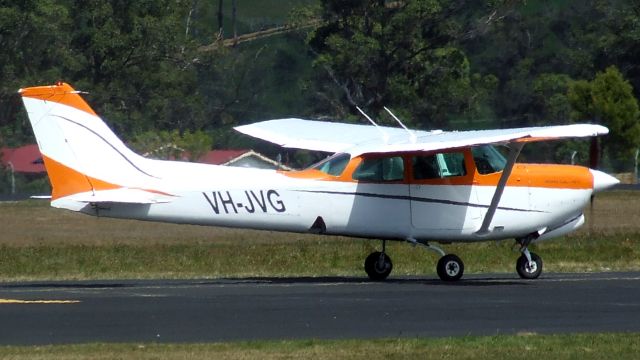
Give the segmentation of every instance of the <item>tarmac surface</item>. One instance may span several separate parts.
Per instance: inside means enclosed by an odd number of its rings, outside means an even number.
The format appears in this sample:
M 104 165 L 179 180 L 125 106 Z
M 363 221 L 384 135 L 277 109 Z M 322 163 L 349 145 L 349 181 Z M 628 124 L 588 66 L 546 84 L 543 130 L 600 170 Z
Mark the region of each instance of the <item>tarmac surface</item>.
M 426 337 L 531 333 L 608 332 L 640 332 L 640 272 L 629 273 L 545 274 L 538 280 L 526 281 L 509 274 L 467 276 L 457 283 L 444 283 L 436 279 L 412 278 L 392 278 L 385 282 L 370 282 L 363 278 L 270 278 L 205 280 L 83 281 L 0 283 L 0 344 L 24 345 L 98 342 L 207 342 L 260 339 Z

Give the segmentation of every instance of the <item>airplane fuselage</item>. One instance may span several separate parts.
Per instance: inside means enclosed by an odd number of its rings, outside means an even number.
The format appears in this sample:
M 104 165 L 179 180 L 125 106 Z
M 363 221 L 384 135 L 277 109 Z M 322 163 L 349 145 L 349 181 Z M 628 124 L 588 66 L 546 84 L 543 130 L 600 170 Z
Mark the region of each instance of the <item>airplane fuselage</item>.
M 417 180 L 410 169 L 411 154 L 400 156 L 406 165 L 401 179 L 386 181 L 353 180 L 353 172 L 363 160 L 358 157 L 351 159 L 340 176 L 332 176 L 313 169 L 294 172 L 225 167 L 187 163 L 163 162 L 163 173 L 159 173 L 149 186 L 173 197 L 171 202 L 152 204 L 90 204 L 62 199 L 53 202 L 54 206 L 78 210 L 91 215 L 145 220 L 294 232 L 312 232 L 335 235 L 396 240 L 410 239 L 447 242 L 462 241 L 468 242 L 519 237 L 539 231 L 543 238 L 561 235 L 583 224 L 582 210 L 588 202 L 592 193 L 592 176 L 588 168 L 564 165 L 516 164 L 491 225 L 491 234 L 483 236 L 477 234 L 493 196 L 500 173 L 481 175 L 473 165 L 470 149 L 464 151 L 468 164 L 465 175 Z M 565 175 L 561 177 L 549 178 L 549 173 Z

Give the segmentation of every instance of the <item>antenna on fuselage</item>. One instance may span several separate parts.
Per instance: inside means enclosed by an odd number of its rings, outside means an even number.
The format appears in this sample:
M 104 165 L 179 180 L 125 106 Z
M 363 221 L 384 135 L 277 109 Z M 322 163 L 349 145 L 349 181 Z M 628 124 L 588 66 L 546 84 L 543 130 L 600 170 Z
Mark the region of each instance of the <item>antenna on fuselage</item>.
M 388 144 L 389 136 L 389 135 L 365 113 L 362 109 L 357 106 L 356 105 L 356 109 L 372 124 L 376 127 L 376 128 L 381 134 L 386 145 L 387 142 Z
M 403 128 L 409 133 L 411 143 L 416 143 L 417 139 L 417 138 L 414 132 L 413 132 L 404 125 L 401 120 L 397 117 L 385 106 L 384 108 L 400 125 Z

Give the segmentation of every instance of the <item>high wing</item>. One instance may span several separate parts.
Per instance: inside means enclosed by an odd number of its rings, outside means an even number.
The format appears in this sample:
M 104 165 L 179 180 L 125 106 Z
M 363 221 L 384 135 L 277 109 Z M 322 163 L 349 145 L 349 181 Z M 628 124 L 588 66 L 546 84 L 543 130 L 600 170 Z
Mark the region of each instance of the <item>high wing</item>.
M 366 153 L 383 153 L 413 151 L 429 151 L 485 144 L 500 144 L 541 141 L 565 138 L 586 137 L 608 134 L 608 130 L 605 126 L 590 124 L 579 124 L 522 128 L 449 132 L 437 131 L 408 131 L 401 128 L 383 127 L 288 118 L 271 120 L 235 127 L 239 132 L 277 144 L 284 147 L 331 152 L 347 152 L 354 156 Z
M 370 125 L 364 125 L 287 118 L 288 119 L 274 119 L 236 127 L 234 129 L 247 135 L 271 142 L 283 147 L 330 152 L 342 152 L 360 145 L 380 146 L 385 144 L 383 138 L 385 134 L 388 138 L 389 142 L 398 144 L 407 141 L 410 136 L 403 128 L 377 127 Z M 433 132 L 423 131 L 413 131 L 417 137 L 424 137 L 443 132 L 438 130 Z

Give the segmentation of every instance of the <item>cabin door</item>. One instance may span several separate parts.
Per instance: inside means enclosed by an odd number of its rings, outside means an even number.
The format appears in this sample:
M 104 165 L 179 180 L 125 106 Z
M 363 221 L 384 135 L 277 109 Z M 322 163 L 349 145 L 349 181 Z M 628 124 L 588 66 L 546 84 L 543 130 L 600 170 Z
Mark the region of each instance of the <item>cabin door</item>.
M 474 168 L 469 166 L 472 161 L 469 151 L 454 151 L 434 154 L 416 155 L 411 158 L 411 178 L 410 182 L 411 216 L 412 225 L 415 229 L 428 230 L 460 231 L 467 229 L 477 229 L 481 222 L 482 215 L 473 184 L 473 172 Z

